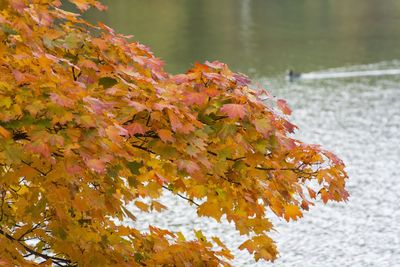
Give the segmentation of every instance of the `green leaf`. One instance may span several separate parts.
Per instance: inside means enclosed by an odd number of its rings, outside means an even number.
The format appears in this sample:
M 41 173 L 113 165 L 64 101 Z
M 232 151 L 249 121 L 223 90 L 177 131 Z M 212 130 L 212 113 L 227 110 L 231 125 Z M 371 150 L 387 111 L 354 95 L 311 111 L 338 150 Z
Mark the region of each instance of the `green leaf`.
M 3 24 L 0 24 L 0 29 L 7 35 L 16 35 L 18 32 L 14 29 L 9 26 L 10 25 L 5 24 L 1 23 Z
M 130 170 L 132 174 L 139 175 L 140 173 L 139 169 L 142 167 L 143 167 L 143 163 L 135 161 L 131 162 L 129 162 L 126 164 L 129 169 Z
M 278 141 L 277 137 L 275 135 L 271 135 L 269 139 L 270 144 L 272 149 L 275 149 L 278 145 L 279 144 Z
M 43 44 L 49 49 L 53 49 L 56 43 L 55 44 L 54 40 L 51 39 L 46 36 L 44 36 L 43 39 Z
M 76 32 L 70 32 L 65 38 L 63 44 L 64 47 L 68 49 L 75 49 L 79 47 L 81 42 L 81 39 Z
M 229 136 L 233 136 L 237 131 L 237 126 L 233 124 L 223 124 L 219 133 L 219 134 L 222 139 L 226 139 Z
M 225 160 L 227 158 L 231 157 L 233 152 L 234 147 L 226 147 L 218 151 L 218 158 L 221 159 Z
M 107 89 L 113 86 L 119 82 L 115 79 L 110 77 L 103 77 L 99 79 L 99 85 L 102 85 L 104 89 Z
M 155 141 L 157 142 L 151 142 L 149 143 L 149 147 L 156 153 L 163 156 L 165 158 L 172 158 L 177 156 L 178 155 L 178 151 L 174 147 Z
M 262 139 L 258 141 L 254 144 L 254 148 L 257 149 L 255 150 L 261 153 L 265 153 L 267 148 L 269 144 L 267 140 L 263 139 Z M 272 140 L 272 135 L 271 138 Z
M 139 184 L 139 182 L 135 177 L 131 176 L 129 176 L 128 179 L 129 186 L 134 187 L 136 188 Z
M 117 166 L 108 167 L 107 170 L 107 175 L 111 177 L 117 177 L 119 172 L 122 168 L 120 165 L 115 165 Z
M 135 253 L 134 256 L 135 261 L 138 262 L 139 262 L 145 258 L 141 255 L 143 254 L 137 253 Z
M 12 103 L 12 101 L 10 97 L 1 97 L 0 100 L 0 107 L 10 108 L 10 107 Z
M 61 228 L 59 228 L 55 231 L 54 231 L 56 235 L 57 235 L 63 240 L 65 240 L 67 237 L 67 233 L 64 229 L 60 227 Z

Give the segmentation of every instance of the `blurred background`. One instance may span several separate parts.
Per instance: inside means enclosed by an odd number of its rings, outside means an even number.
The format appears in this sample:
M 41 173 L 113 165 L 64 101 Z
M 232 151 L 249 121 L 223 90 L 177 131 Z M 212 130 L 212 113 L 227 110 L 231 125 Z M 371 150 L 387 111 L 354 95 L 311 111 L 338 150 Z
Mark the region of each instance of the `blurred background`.
M 102 21 L 124 34 L 133 34 L 138 41 L 149 46 L 153 52 L 165 62 L 166 69 L 172 73 L 186 72 L 195 61 L 217 60 L 227 63 L 233 70 L 242 72 L 250 76 L 255 84 L 259 84 L 280 98 L 285 98 L 294 111 L 291 120 L 301 128 L 295 136 L 309 143 L 318 143 L 335 153 L 345 161 L 350 178 L 348 182 L 350 198 L 348 203 L 330 203 L 326 206 L 318 204 L 305 214 L 300 221 L 287 223 L 272 216 L 277 229 L 272 234 L 280 250 L 280 258 L 274 263 L 255 263 L 247 253 L 235 249 L 243 240 L 228 223 L 219 224 L 211 220 L 197 218 L 195 210 L 183 202 L 168 195 L 163 199 L 172 209 L 159 214 L 144 214 L 135 222 L 126 222 L 144 230 L 149 223 L 187 233 L 190 237 L 192 228 L 203 229 L 206 234 L 221 236 L 237 256 L 233 266 L 399 266 L 400 256 L 400 75 L 386 75 L 340 78 L 334 73 L 370 71 L 400 70 L 400 0 L 298 0 L 294 1 L 276 0 L 108 0 L 103 2 L 110 8 L 105 12 L 89 12 L 85 17 L 94 22 Z M 329 73 L 335 78 L 286 81 L 285 76 L 288 69 L 317 75 Z
M 275 0 L 151 0 L 126 0 L 110 1 L 103 1 L 109 7 L 108 11 L 102 13 L 96 12 L 89 15 L 93 21 L 100 20 L 112 26 L 122 33 L 135 35 L 135 39 L 151 47 L 153 52 L 165 61 L 167 70 L 173 73 L 183 72 L 189 68 L 194 61 L 219 60 L 230 65 L 233 69 L 256 76 L 279 74 L 290 68 L 303 72 L 348 65 L 371 63 L 400 57 L 400 0 L 326 0 L 322 1 L 306 0 L 289 1 Z

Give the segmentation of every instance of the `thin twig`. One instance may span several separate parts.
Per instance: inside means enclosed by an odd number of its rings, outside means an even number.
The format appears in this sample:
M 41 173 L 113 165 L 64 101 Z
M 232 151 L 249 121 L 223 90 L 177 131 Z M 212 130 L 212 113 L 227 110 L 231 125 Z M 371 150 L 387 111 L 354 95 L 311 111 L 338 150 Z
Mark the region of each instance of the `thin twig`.
M 13 242 L 17 242 L 19 244 L 28 252 L 36 256 L 47 260 L 51 260 L 56 264 L 60 266 L 65 266 L 60 263 L 66 264 L 69 266 L 75 266 L 75 264 L 71 263 L 71 261 L 67 259 L 56 257 L 41 253 L 37 251 L 36 251 L 30 247 L 16 239 L 14 237 L 0 229 L 0 234 L 7 238 L 8 239 Z
M 140 145 L 136 145 L 132 143 L 130 144 L 134 147 L 142 150 L 152 154 L 156 154 L 156 153 L 145 147 L 139 146 Z
M 33 232 L 35 230 L 42 224 L 40 223 L 37 224 L 33 227 L 28 230 L 20 236 L 17 240 L 17 241 L 21 241 L 22 240 L 24 236 L 28 235 L 28 234 Z
M 52 167 L 50 167 L 50 169 L 46 172 L 44 172 L 37 168 L 31 165 L 31 163 L 29 163 L 23 160 L 21 160 L 21 162 L 28 166 L 32 168 L 44 176 L 46 176 L 48 174 L 52 171 Z
M 184 199 L 197 206 L 199 206 L 201 205 L 195 202 L 195 201 L 180 194 L 175 192 L 173 192 L 173 190 L 169 188 L 168 187 L 163 185 L 162 187 L 165 189 L 166 189 L 177 195 L 183 199 Z

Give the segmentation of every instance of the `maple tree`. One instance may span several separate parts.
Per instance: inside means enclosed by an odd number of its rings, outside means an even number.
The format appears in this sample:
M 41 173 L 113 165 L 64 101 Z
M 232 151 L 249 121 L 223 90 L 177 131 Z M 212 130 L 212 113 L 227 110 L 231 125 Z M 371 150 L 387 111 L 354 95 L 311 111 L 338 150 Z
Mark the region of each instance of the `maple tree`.
M 197 208 L 198 215 L 232 222 L 240 234 L 248 238 L 239 248 L 248 250 L 256 259 L 273 260 L 277 257 L 277 247 L 267 234 L 273 227 L 267 215 L 268 210 L 288 221 L 297 219 L 320 197 L 323 202 L 347 200 L 348 194 L 345 187 L 346 174 L 343 162 L 333 154 L 315 145 L 307 145 L 291 136 L 296 127 L 286 119 L 292 113 L 284 100 L 277 100 L 262 89 L 252 90 L 246 76 L 232 72 L 224 63 L 212 62 L 197 64 L 185 74 L 170 75 L 163 70 L 162 63 L 144 46 L 102 24 L 92 25 L 78 14 L 65 11 L 60 0 L 4 0 L 0 8 L 0 265 L 9 266 L 157 266 L 229 266 L 233 257 L 228 248 L 216 237 L 207 237 L 200 231 L 195 231 L 197 240 L 186 240 L 182 234 L 152 226 L 145 232 L 116 223 L 115 219 L 136 218 L 125 206 L 132 201 L 142 212 L 159 211 L 168 208 L 157 200 L 166 190 Z M 82 12 L 92 7 L 104 10 L 105 6 L 94 0 L 69 0 Z

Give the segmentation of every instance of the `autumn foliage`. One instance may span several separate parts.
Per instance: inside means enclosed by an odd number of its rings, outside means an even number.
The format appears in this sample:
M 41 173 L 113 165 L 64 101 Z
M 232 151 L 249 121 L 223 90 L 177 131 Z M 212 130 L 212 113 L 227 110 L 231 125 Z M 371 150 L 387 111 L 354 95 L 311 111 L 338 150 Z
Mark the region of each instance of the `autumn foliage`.
M 196 240 L 188 240 L 181 234 L 153 227 L 144 232 L 118 224 L 115 219 L 134 219 L 141 215 L 125 209 L 127 204 L 133 202 L 141 212 L 155 212 L 170 208 L 156 200 L 166 191 L 195 207 L 199 215 L 232 222 L 240 235 L 248 236 L 239 249 L 246 249 L 257 260 L 275 260 L 278 250 L 268 234 L 273 227 L 267 216 L 269 211 L 287 220 L 297 220 L 318 198 L 325 202 L 346 200 L 345 181 L 347 177 L 342 160 L 315 145 L 307 145 L 291 136 L 296 127 L 286 119 L 291 112 L 284 100 L 277 100 L 262 89 L 254 90 L 249 87 L 249 80 L 244 75 L 232 72 L 225 64 L 216 62 L 197 64 L 185 74 L 171 76 L 163 70 L 162 63 L 144 46 L 102 24 L 92 25 L 76 14 L 65 11 L 59 0 L 1 0 L 0 24 L 0 266 L 9 266 L 90 266 L 228 266 L 234 262 L 230 250 L 218 239 L 196 230 Z M 91 7 L 105 9 L 96 0 L 70 0 L 82 12 Z

